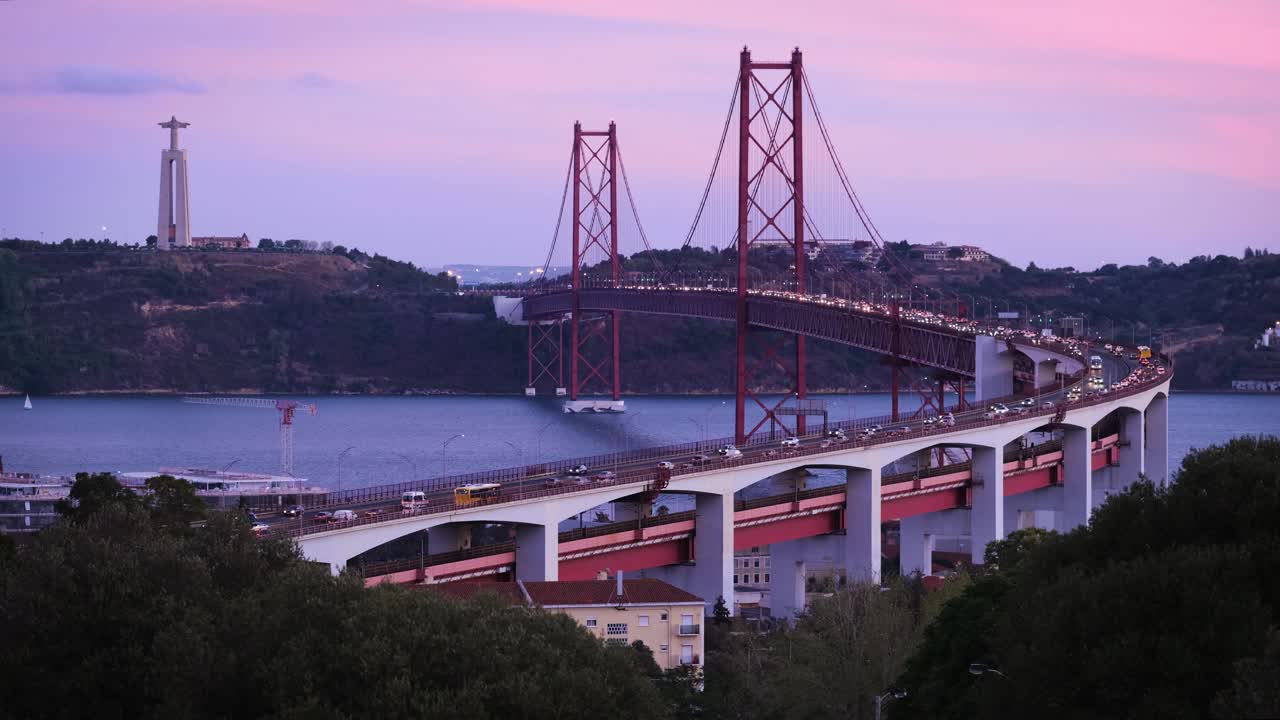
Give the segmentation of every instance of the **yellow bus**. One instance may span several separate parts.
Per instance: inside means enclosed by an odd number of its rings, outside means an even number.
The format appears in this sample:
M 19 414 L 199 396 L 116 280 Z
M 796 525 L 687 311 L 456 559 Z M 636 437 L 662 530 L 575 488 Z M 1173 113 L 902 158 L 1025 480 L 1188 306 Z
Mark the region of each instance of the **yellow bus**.
M 1139 359 L 1148 359 L 1152 357 L 1152 352 L 1150 347 L 1146 346 L 1137 346 L 1137 351 Z
M 496 483 L 483 483 L 479 484 L 470 484 L 457 487 L 454 491 L 454 501 L 457 506 L 464 506 L 484 503 L 501 496 L 501 485 Z

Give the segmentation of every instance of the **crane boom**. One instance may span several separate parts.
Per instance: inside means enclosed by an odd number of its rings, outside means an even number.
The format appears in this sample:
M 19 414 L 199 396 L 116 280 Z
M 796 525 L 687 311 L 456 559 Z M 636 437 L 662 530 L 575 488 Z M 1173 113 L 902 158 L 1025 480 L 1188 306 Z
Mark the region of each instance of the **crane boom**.
M 182 397 L 183 403 L 221 406 L 276 410 L 280 415 L 280 433 L 281 473 L 285 476 L 294 476 L 293 452 L 293 418 L 297 408 L 306 408 L 311 416 L 317 413 L 316 403 L 301 403 L 288 399 L 275 400 L 263 398 L 233 397 Z

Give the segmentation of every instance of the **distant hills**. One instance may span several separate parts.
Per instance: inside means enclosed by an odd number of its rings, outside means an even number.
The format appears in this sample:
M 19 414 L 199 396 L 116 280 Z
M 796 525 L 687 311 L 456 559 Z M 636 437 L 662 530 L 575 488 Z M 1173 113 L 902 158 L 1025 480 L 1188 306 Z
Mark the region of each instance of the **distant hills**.
M 430 273 L 407 263 L 340 247 L 331 253 L 240 251 L 159 252 L 92 242 L 54 245 L 0 240 L 0 392 L 61 393 L 92 392 L 521 393 L 526 378 L 525 329 L 496 319 L 488 299 L 457 294 L 458 280 L 509 277 L 510 268 L 455 265 Z M 1252 252 L 1248 258 L 1202 257 L 1178 266 L 1152 259 L 1146 266 L 1107 266 L 1085 274 L 1069 269 L 1019 269 L 1000 262 L 980 274 L 934 272 L 933 283 L 957 294 L 997 297 L 997 306 L 1026 307 L 1040 323 L 1075 313 L 1121 338 L 1145 341 L 1152 333 L 1178 353 L 1178 386 L 1219 390 L 1257 365 L 1253 340 L 1280 307 L 1280 256 Z M 624 389 L 636 393 L 731 392 L 732 325 L 692 319 L 629 315 L 622 322 Z M 810 389 L 839 391 L 884 387 L 888 372 L 879 357 L 813 341 L 810 346 Z M 732 268 L 732 253 L 687 249 L 627 258 L 629 270 L 679 267 L 713 272 Z M 786 270 L 785 256 L 761 258 L 762 263 Z M 842 293 L 840 276 L 832 275 L 828 287 Z

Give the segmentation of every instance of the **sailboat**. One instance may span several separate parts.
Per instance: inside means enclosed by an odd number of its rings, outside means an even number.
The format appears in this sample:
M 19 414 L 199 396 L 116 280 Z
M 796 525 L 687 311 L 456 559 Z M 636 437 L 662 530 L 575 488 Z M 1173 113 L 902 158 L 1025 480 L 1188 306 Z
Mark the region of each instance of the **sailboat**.
M 32 404 L 29 395 L 26 395 L 24 403 L 24 410 L 32 410 Z

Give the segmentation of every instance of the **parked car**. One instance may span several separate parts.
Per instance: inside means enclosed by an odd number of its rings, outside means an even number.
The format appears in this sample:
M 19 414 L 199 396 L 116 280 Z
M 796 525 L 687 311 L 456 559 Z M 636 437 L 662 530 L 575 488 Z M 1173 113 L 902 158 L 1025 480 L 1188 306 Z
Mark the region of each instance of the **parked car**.
M 303 506 L 298 504 L 287 506 L 282 512 L 283 515 L 289 517 L 301 517 L 305 511 Z

